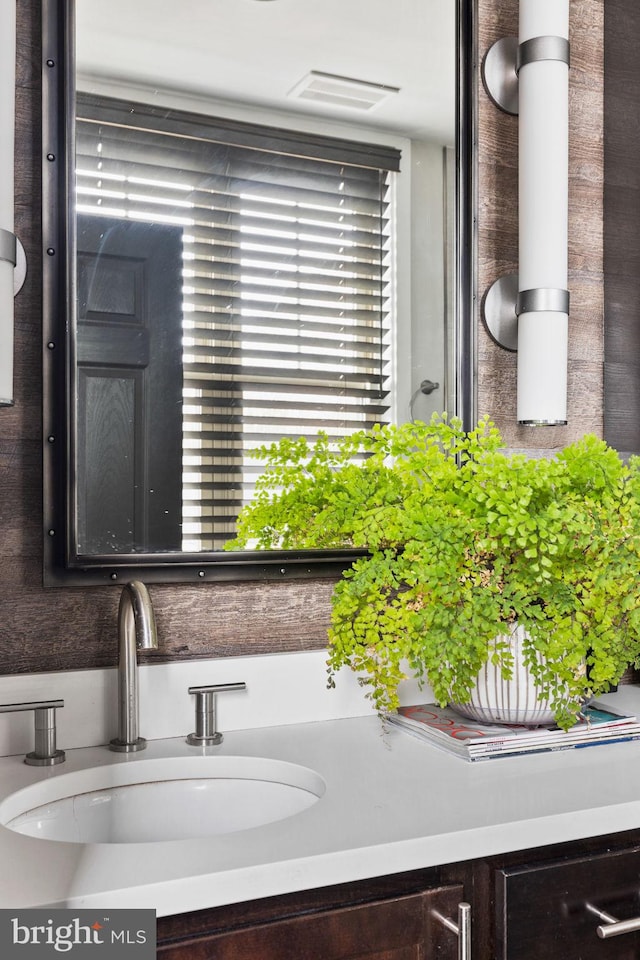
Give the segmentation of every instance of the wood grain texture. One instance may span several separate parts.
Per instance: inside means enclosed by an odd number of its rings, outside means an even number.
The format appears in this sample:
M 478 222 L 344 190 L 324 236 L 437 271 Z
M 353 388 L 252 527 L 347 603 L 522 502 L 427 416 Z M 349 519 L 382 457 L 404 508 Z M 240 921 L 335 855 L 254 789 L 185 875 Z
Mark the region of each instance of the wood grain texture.
M 637 362 L 639 358 L 638 349 L 629 349 L 628 345 L 637 335 L 637 331 L 640 326 L 640 272 L 620 273 L 614 271 L 615 263 L 610 270 L 605 269 L 606 315 L 605 347 L 606 363 L 618 363 Z
M 26 284 L 16 301 L 16 406 L 0 411 L 0 673 L 16 673 L 110 666 L 117 661 L 116 625 L 119 590 L 108 587 L 49 589 L 42 588 L 41 413 L 40 63 L 40 0 L 18 0 L 18 27 L 16 161 L 16 232 L 27 250 L 28 272 Z M 571 145 L 571 291 L 574 308 L 571 317 L 570 428 L 540 434 L 517 430 L 512 425 L 515 409 L 514 358 L 491 343 L 478 317 L 480 409 L 493 415 L 513 447 L 558 446 L 586 430 L 601 431 L 602 411 L 601 197 L 602 189 L 602 0 L 572 0 Z M 160 632 L 160 657 L 168 660 L 320 648 L 325 645 L 330 612 L 331 580 L 282 582 L 151 587 Z M 494 109 L 479 88 L 479 293 L 503 272 L 517 267 L 517 224 L 514 217 L 517 191 L 516 128 L 513 120 Z M 479 0 L 480 47 L 483 52 L 496 37 L 516 32 L 517 4 L 512 0 Z
M 244 905 L 241 913 L 237 905 L 158 919 L 157 955 L 165 960 L 203 960 L 214 957 L 220 960 L 281 960 L 284 956 L 316 960 L 423 960 L 427 957 L 454 958 L 458 953 L 456 936 L 435 919 L 434 912 L 447 917 L 456 917 L 457 904 L 466 896 L 461 883 L 404 893 L 404 888 L 415 885 L 414 874 L 400 875 L 395 884 L 385 879 L 272 898 Z M 386 885 L 391 892 L 383 898 L 372 896 L 376 889 Z
M 640 362 L 632 356 L 629 360 L 605 362 L 604 372 L 606 400 L 606 436 L 609 443 L 625 454 L 637 453 L 640 449 L 640 393 L 636 387 L 640 382 Z
M 440 868 L 432 868 L 359 881 L 343 883 L 317 889 L 304 890 L 294 893 L 274 896 L 181 914 L 159 917 L 157 923 L 158 946 L 175 942 L 189 936 L 204 938 L 208 936 L 242 929 L 248 926 L 264 925 L 285 919 L 325 912 L 360 904 L 379 902 L 412 895 L 443 884 Z M 454 881 L 447 879 L 447 885 L 464 882 L 470 885 L 470 873 L 463 871 L 461 881 L 457 873 Z
M 640 35 L 640 12 L 637 5 L 629 0 L 609 0 L 606 11 L 604 48 L 607 71 L 605 87 L 605 166 L 604 219 L 605 347 L 605 399 L 604 418 L 606 439 L 619 449 L 629 452 L 640 452 L 640 218 L 640 166 L 637 160 L 640 143 L 640 75 L 637 52 Z
M 571 68 L 570 77 L 569 224 L 569 286 L 571 294 L 571 312 L 569 330 L 568 427 L 532 430 L 515 424 L 516 394 L 516 357 L 493 343 L 478 315 L 478 412 L 490 415 L 503 432 L 507 446 L 530 449 L 559 447 L 590 431 L 602 435 L 604 335 L 603 331 L 602 250 L 603 193 L 603 0 L 572 0 L 570 11 Z M 494 280 L 505 273 L 517 271 L 518 226 L 517 215 L 517 120 L 496 109 L 480 85 L 478 110 L 479 144 L 478 283 L 479 301 Z M 479 0 L 479 60 L 499 37 L 518 34 L 518 5 L 508 0 Z

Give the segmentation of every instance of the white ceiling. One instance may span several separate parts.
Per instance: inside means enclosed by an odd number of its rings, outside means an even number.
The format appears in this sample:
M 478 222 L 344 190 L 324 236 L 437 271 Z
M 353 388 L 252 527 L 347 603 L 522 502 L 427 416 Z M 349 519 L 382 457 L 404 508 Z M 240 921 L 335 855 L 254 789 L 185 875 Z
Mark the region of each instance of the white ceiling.
M 247 103 L 294 112 L 305 112 L 452 145 L 455 126 L 455 0 L 215 0 L 77 0 L 78 72 L 85 74 Z M 312 70 L 400 88 L 398 92 L 368 111 L 321 105 L 288 97 L 288 92 Z

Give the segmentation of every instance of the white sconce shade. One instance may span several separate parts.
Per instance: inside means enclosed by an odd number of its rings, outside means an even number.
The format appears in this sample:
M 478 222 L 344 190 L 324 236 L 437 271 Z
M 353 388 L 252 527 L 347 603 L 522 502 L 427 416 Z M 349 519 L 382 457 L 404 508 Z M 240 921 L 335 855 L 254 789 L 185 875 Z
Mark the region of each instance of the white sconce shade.
M 13 404 L 13 359 L 14 273 L 16 254 L 14 231 L 14 155 L 15 89 L 16 25 L 16 0 L 3 0 L 0 4 L 0 402 L 1 406 Z
M 524 312 L 527 301 L 523 299 L 518 318 L 518 381 L 517 420 L 526 424 L 565 424 L 567 418 L 568 299 L 553 291 L 567 291 L 568 277 L 568 63 L 558 59 L 537 59 L 520 64 L 519 77 L 519 292 L 539 291 L 532 311 Z M 562 38 L 568 41 L 569 0 L 520 0 L 519 42 L 522 58 L 523 44 L 534 38 Z M 550 305 L 556 309 L 543 309 Z
M 517 351 L 517 421 L 527 425 L 563 425 L 567 423 L 568 299 L 568 140 L 569 0 L 520 0 L 519 38 L 503 38 L 490 49 L 483 64 L 484 85 L 497 106 L 509 113 L 519 113 L 519 273 L 497 279 L 484 300 L 484 319 L 491 336 L 504 348 Z

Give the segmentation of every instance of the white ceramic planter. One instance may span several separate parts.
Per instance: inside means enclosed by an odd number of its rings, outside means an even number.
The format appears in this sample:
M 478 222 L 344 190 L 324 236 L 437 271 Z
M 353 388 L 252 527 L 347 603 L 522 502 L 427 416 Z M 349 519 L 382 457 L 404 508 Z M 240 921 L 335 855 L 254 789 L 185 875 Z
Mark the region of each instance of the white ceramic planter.
M 500 667 L 487 662 L 480 672 L 469 703 L 462 704 L 456 703 L 450 704 L 463 716 L 484 723 L 509 723 L 535 725 L 554 724 L 554 715 L 549 701 L 541 697 L 540 691 L 524 662 L 522 643 L 525 632 L 523 627 L 516 625 L 511 629 L 510 637 L 512 653 L 514 658 L 512 679 L 504 679 Z

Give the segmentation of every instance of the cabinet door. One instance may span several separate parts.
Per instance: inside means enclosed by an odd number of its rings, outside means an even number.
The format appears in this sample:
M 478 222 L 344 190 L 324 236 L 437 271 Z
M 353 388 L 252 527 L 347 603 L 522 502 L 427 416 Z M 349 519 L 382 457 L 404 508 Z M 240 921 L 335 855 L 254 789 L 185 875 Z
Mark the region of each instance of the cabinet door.
M 595 912 L 603 912 L 621 921 L 640 916 L 640 849 L 636 848 L 583 857 L 503 868 L 496 871 L 496 960 L 536 960 L 559 957 L 563 960 L 638 960 L 640 956 L 640 932 L 632 932 L 602 940 L 597 931 L 598 926 L 607 927 Z
M 183 933 L 178 941 L 164 942 L 160 923 L 157 956 L 163 960 L 285 960 L 457 960 L 457 937 L 438 920 L 436 913 L 455 920 L 458 903 L 464 898 L 462 885 L 453 885 L 395 898 L 285 918 L 268 923 L 261 923 L 238 929 L 206 934 L 201 932 L 194 936 Z

